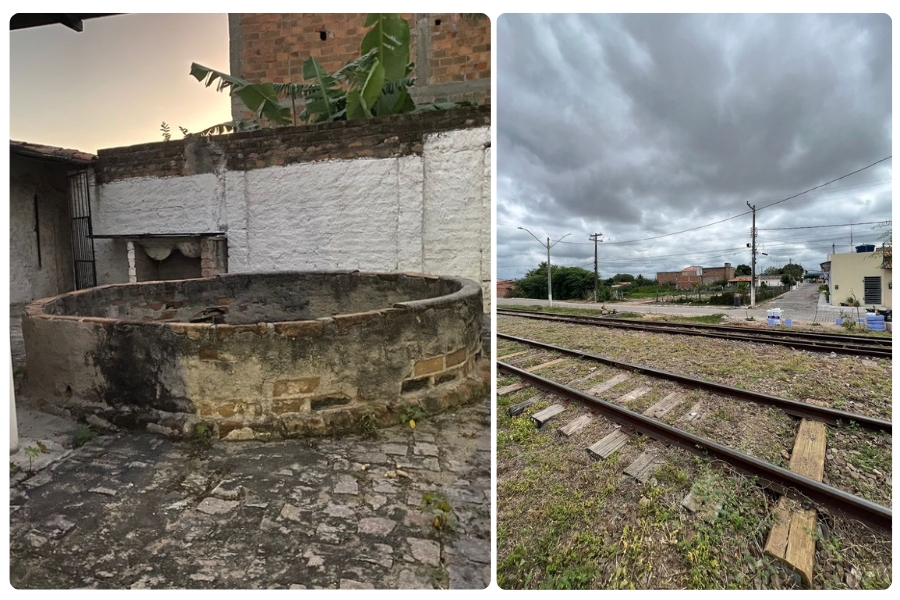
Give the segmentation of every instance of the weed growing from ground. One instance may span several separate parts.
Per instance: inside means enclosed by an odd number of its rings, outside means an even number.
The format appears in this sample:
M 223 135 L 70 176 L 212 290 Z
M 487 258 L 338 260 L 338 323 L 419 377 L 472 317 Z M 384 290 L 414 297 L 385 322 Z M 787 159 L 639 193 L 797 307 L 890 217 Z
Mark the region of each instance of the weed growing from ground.
M 425 415 L 421 407 L 417 405 L 408 404 L 403 406 L 400 412 L 400 420 L 404 423 L 408 423 L 411 428 L 415 428 L 417 420 L 421 420 Z
M 458 520 L 452 507 L 444 494 L 436 492 L 427 492 L 423 496 L 420 506 L 421 511 L 432 514 L 432 524 L 435 529 L 442 532 L 447 530 L 456 531 L 458 524 Z
M 74 447 L 78 448 L 95 439 L 98 437 L 98 433 L 94 431 L 88 426 L 82 425 L 77 428 L 75 432 L 73 441 Z
M 33 446 L 29 446 L 24 448 L 24 452 L 29 460 L 29 467 L 28 471 L 32 473 L 34 472 L 33 467 L 33 460 L 39 456 L 41 452 L 39 448 Z
M 211 427 L 205 423 L 201 422 L 194 427 L 192 434 L 193 441 L 207 445 L 210 444 L 214 433 Z
M 377 418 L 372 410 L 368 410 L 360 417 L 360 427 L 363 437 L 370 439 L 374 439 L 378 437 L 378 425 Z

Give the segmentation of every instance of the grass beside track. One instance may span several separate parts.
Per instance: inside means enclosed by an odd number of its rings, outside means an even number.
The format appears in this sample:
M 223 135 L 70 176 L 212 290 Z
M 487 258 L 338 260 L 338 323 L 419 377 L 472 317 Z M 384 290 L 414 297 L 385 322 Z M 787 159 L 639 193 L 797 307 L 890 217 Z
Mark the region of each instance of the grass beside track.
M 599 418 L 571 439 L 558 436 L 555 429 L 583 409 L 573 406 L 539 431 L 528 416 L 551 403 L 549 398 L 531 387 L 497 399 L 497 582 L 503 589 L 787 589 L 799 587 L 799 580 L 762 551 L 774 519 L 775 496 L 728 467 L 638 436 L 606 460 L 594 461 L 584 449 L 615 427 Z M 877 359 L 873 368 L 852 357 L 831 358 L 775 346 L 581 327 L 500 316 L 496 327 L 500 332 L 587 351 L 627 361 L 799 400 L 820 399 L 835 407 L 891 419 L 891 360 Z M 884 589 L 891 584 L 891 533 L 875 531 L 847 518 L 819 513 L 814 586 L 823 589 Z M 723 438 L 731 446 L 785 467 L 797 423 L 774 409 L 751 409 L 738 403 L 688 390 L 680 414 L 701 400 L 709 415 L 692 426 L 698 435 Z M 829 430 L 826 482 L 884 505 L 891 506 L 891 436 L 860 431 L 853 423 Z M 655 449 L 667 459 L 646 485 L 623 474 L 623 469 L 646 449 Z M 600 368 L 573 359 L 541 371 L 542 376 L 567 382 Z M 686 510 L 680 503 L 691 489 L 718 510 L 704 518 Z M 508 417 L 508 406 L 536 396 L 542 398 L 519 417 Z M 517 366 L 540 364 L 558 356 L 531 350 Z M 498 340 L 498 357 L 529 348 L 506 340 Z M 634 410 L 641 410 L 666 392 L 654 390 Z M 498 375 L 498 388 L 516 382 L 517 378 Z

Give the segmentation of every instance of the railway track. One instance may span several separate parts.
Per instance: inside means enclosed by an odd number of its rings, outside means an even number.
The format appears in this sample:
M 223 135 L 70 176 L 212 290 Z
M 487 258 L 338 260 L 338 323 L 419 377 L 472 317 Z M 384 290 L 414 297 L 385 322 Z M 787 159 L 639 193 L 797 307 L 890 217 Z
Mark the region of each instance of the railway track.
M 672 334 L 698 336 L 731 340 L 783 345 L 800 350 L 885 358 L 892 358 L 892 340 L 887 338 L 792 331 L 781 329 L 757 329 L 742 327 L 670 322 L 637 322 L 619 318 L 558 314 L 547 314 L 536 311 L 522 310 L 498 309 L 496 314 L 554 322 Z
M 532 350 L 498 356 L 498 372 L 518 378 L 520 382 L 498 389 L 498 396 L 530 386 L 566 401 L 582 405 L 629 429 L 669 445 L 725 462 L 738 471 L 754 477 L 766 487 L 789 497 L 798 497 L 881 528 L 891 528 L 891 509 L 876 503 L 671 425 L 661 419 L 684 404 L 679 397 L 685 388 L 698 388 L 709 393 L 776 407 L 795 417 L 832 424 L 853 422 L 866 429 L 890 433 L 892 424 L 888 421 L 717 384 L 556 346 L 498 333 L 498 339 L 513 342 L 518 346 L 539 351 L 544 357 L 561 356 L 613 367 L 622 373 L 603 382 L 589 376 L 565 384 L 533 372 L 561 362 L 561 357 L 526 369 L 504 361 L 509 357 L 528 357 Z M 648 386 L 641 386 L 621 395 L 626 385 L 627 373 L 663 380 L 671 390 L 663 399 L 641 412 L 628 407 L 651 390 Z M 628 436 L 614 432 L 586 449 L 597 457 L 604 458 L 628 442 Z M 563 405 L 555 403 L 531 416 L 540 427 L 566 411 Z M 629 468 L 638 475 L 645 475 L 660 465 L 657 457 L 646 458 L 643 454 Z M 581 414 L 559 429 L 566 437 L 584 427 L 593 417 Z M 539 396 L 510 407 L 510 414 L 521 414 L 538 400 Z M 616 401 L 604 400 L 601 395 L 610 395 L 613 389 L 618 389 Z M 682 415 L 695 415 L 700 409 L 695 405 Z M 577 389 L 575 384 L 588 390 Z

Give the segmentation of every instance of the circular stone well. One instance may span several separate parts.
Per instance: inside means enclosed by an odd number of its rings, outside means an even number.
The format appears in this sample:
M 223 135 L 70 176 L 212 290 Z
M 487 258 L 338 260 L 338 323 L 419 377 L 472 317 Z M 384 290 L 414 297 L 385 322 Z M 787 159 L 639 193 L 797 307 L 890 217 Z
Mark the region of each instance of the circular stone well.
M 26 394 L 84 418 L 94 416 L 121 426 L 147 426 L 176 434 L 189 434 L 201 421 L 225 439 L 260 439 L 354 431 L 400 423 L 403 415 L 428 415 L 482 397 L 489 388 L 489 368 L 482 354 L 482 296 L 479 284 L 465 279 L 414 274 L 351 272 L 291 272 L 223 275 L 212 278 L 101 286 L 34 302 L 26 307 L 22 329 L 27 353 Z

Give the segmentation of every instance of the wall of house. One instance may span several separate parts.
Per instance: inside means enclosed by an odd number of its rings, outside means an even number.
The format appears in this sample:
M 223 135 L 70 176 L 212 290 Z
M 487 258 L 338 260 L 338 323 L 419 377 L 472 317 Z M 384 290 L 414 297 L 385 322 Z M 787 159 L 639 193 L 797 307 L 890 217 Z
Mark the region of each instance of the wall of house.
M 310 56 L 314 56 L 329 73 L 333 73 L 352 59 L 359 57 L 361 40 L 366 31 L 364 14 L 312 14 L 237 13 L 229 15 L 230 74 L 255 82 L 302 82 L 302 64 Z M 491 23 L 484 15 L 421 13 L 408 13 L 403 15 L 410 24 L 410 60 L 416 65 L 411 75 L 417 79 L 412 94 L 417 103 L 469 101 L 480 104 L 490 104 Z M 247 119 L 251 115 L 239 100 L 233 100 L 234 119 Z
M 62 163 L 43 160 L 11 154 L 10 170 L 10 303 L 21 303 L 74 290 L 73 260 L 71 244 L 70 222 L 68 217 L 67 174 L 69 167 Z M 38 219 L 40 238 L 40 267 L 38 263 L 38 244 L 35 229 L 35 194 L 38 200 Z
M 371 120 L 263 130 L 259 132 L 174 141 L 99 151 L 97 167 L 98 185 L 93 198 L 95 232 L 102 235 L 125 235 L 222 232 L 227 238 L 228 272 L 354 269 L 374 271 L 403 271 L 466 277 L 482 284 L 487 311 L 490 297 L 490 106 L 413 114 Z M 98 256 L 100 283 L 127 282 L 127 258 L 124 275 L 107 262 L 116 256 Z
M 891 307 L 892 283 L 892 270 L 881 268 L 882 262 L 882 256 L 880 248 L 878 252 L 835 254 L 830 256 L 831 265 L 830 276 L 830 303 L 835 306 L 839 306 L 841 302 L 847 302 L 848 298 L 854 294 L 861 304 L 865 304 L 864 299 L 864 277 L 881 276 L 882 306 Z
M 723 279 L 730 279 L 734 278 L 734 269 L 730 263 L 725 263 L 723 267 L 704 267 L 688 268 L 675 272 L 657 272 L 656 277 L 659 285 L 674 285 L 677 290 L 689 290 L 698 285 L 713 285 L 714 283 Z
M 711 285 L 717 281 L 724 279 L 730 279 L 734 278 L 734 269 L 730 263 L 725 263 L 723 267 L 703 267 L 702 273 L 703 283 Z

